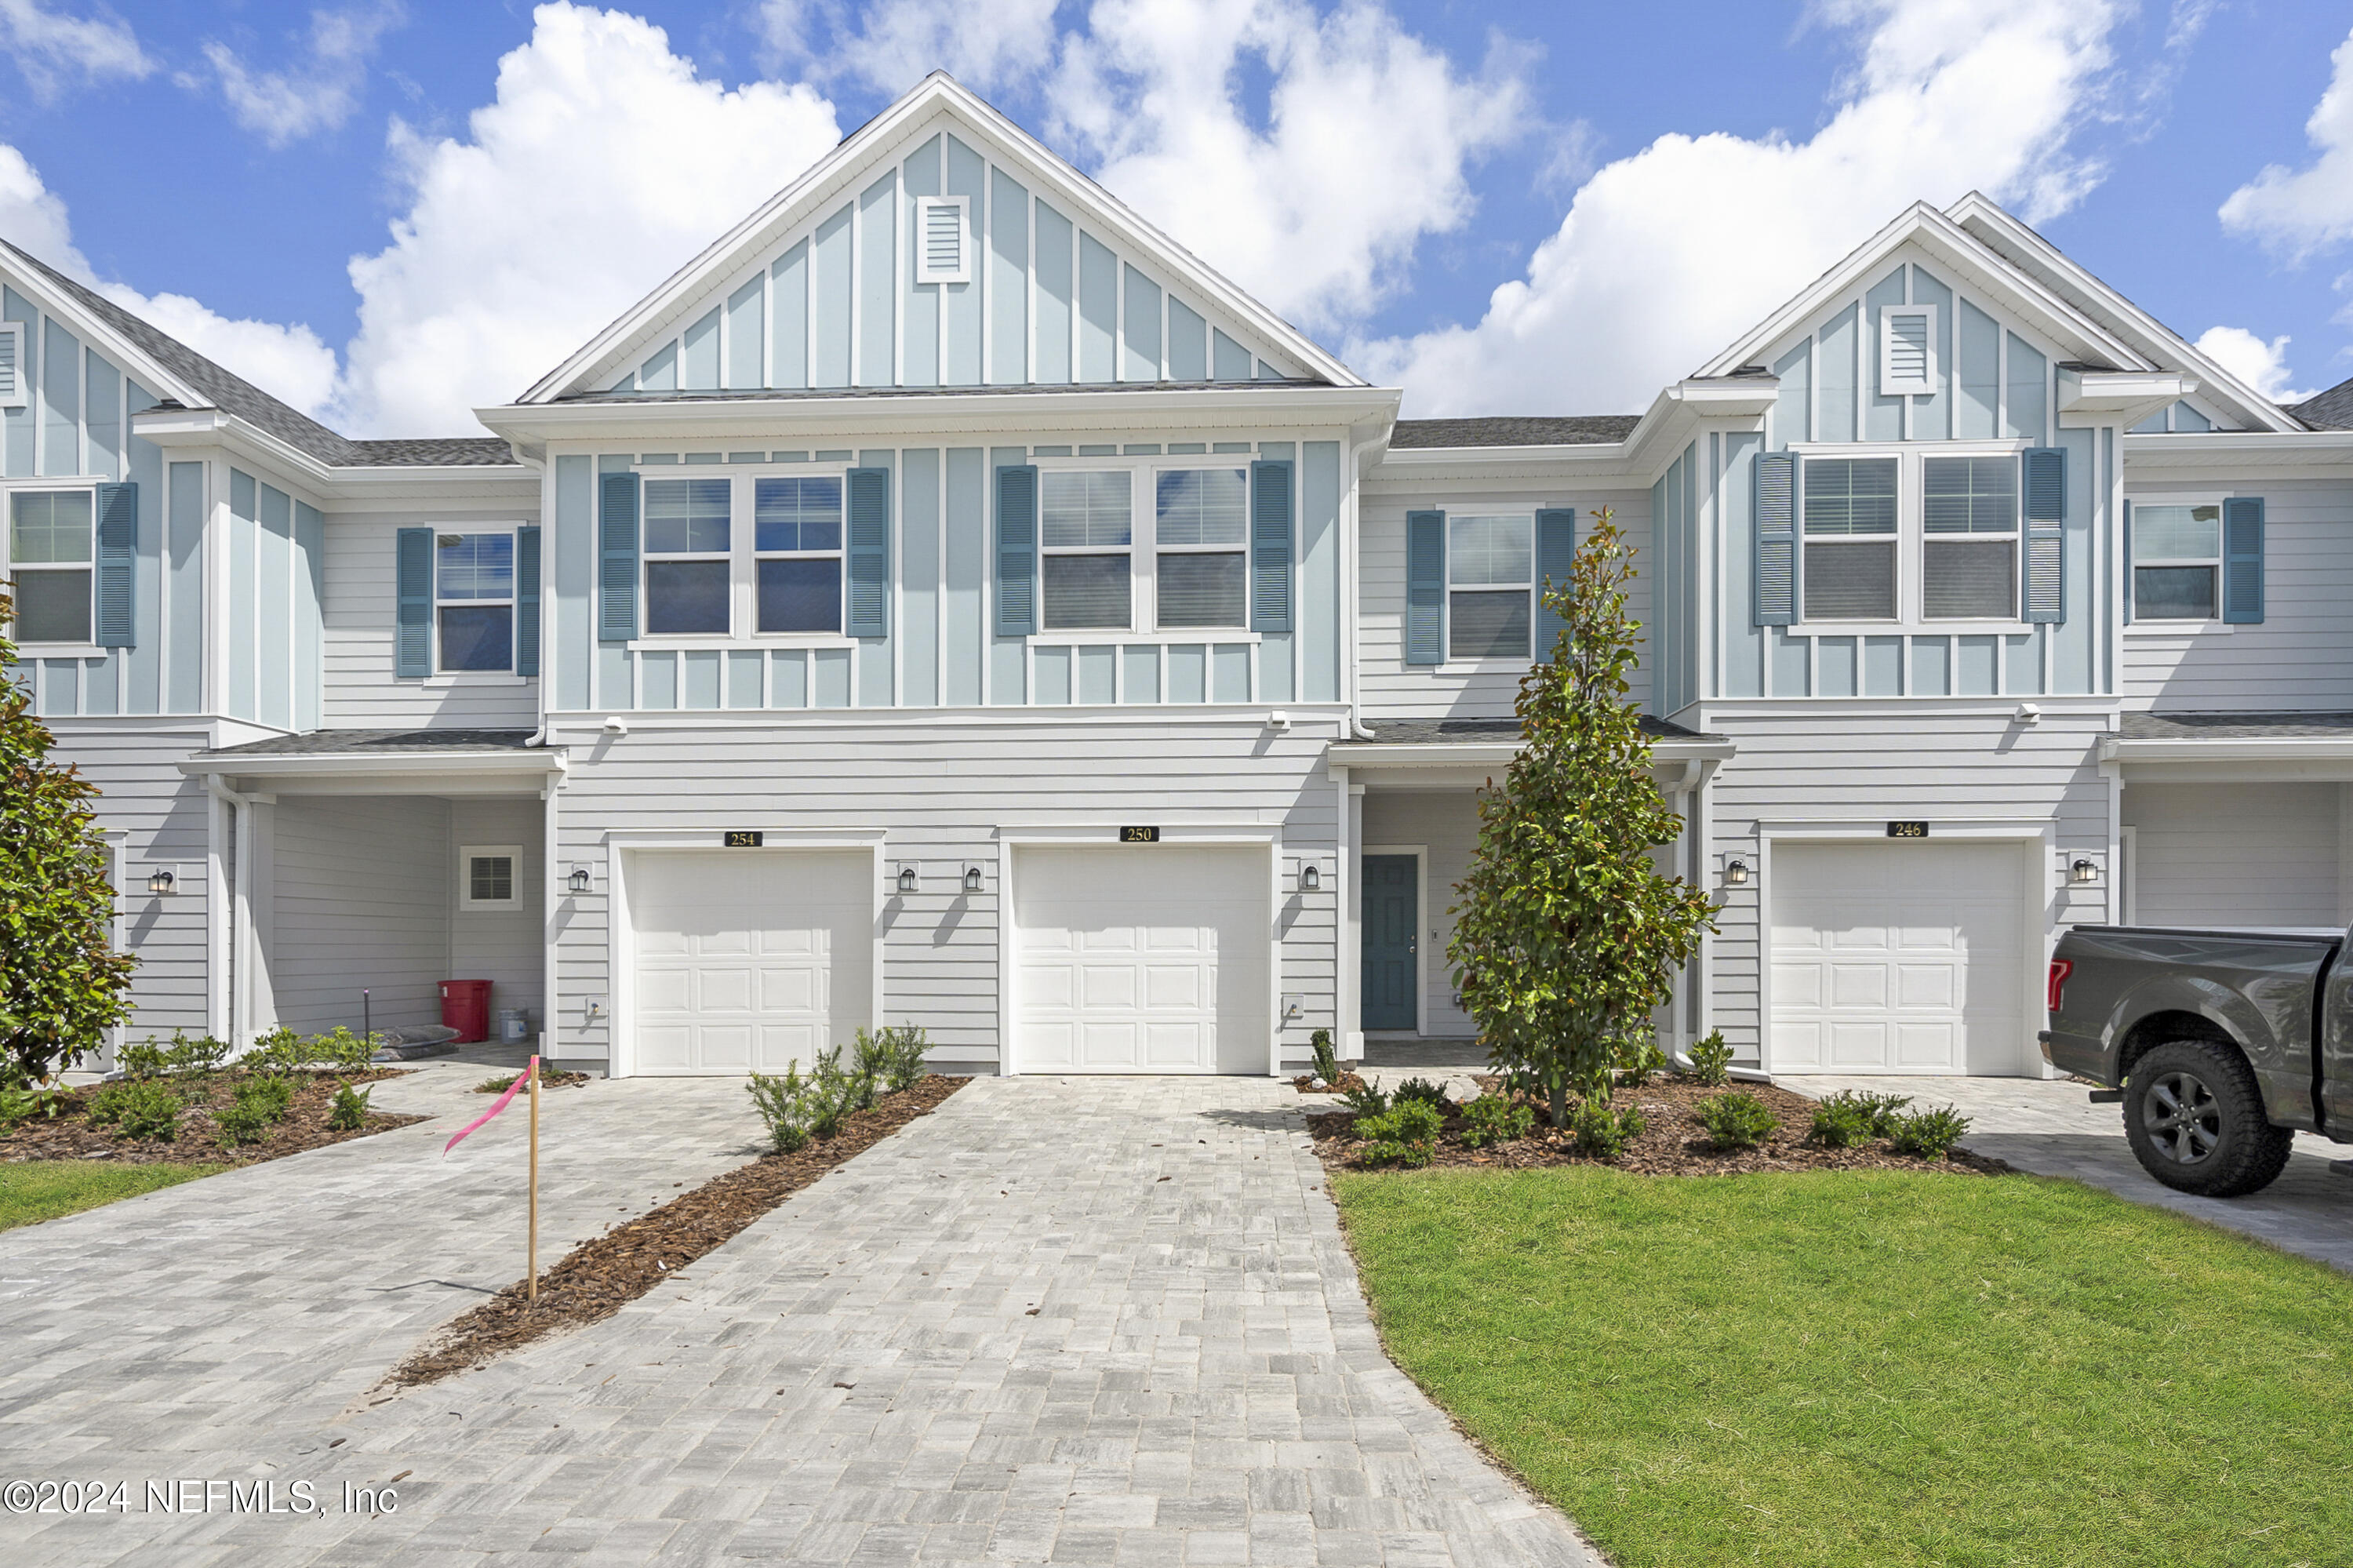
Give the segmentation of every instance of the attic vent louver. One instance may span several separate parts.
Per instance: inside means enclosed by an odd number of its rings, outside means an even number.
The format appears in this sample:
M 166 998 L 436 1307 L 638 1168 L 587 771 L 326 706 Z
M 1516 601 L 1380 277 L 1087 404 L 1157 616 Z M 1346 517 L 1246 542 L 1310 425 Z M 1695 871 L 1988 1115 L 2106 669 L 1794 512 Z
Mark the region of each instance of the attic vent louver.
M 1880 365 L 1879 391 L 1882 396 L 1933 395 L 1936 391 L 1935 306 L 1894 306 L 1883 307 L 1880 315 Z
M 918 248 L 915 282 L 921 284 L 969 282 L 970 268 L 966 242 L 967 197 L 919 197 L 916 217 Z

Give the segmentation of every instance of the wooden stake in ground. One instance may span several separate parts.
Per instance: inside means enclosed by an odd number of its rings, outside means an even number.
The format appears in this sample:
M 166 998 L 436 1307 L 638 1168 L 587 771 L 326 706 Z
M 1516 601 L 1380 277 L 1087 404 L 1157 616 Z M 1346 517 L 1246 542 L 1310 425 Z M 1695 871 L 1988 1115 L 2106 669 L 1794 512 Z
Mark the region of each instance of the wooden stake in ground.
M 527 1270 L 529 1300 L 535 1303 L 538 1296 L 536 1259 L 538 1151 L 539 1148 L 540 1058 L 534 1054 L 530 1059 L 526 1071 L 530 1077 L 528 1211 Z

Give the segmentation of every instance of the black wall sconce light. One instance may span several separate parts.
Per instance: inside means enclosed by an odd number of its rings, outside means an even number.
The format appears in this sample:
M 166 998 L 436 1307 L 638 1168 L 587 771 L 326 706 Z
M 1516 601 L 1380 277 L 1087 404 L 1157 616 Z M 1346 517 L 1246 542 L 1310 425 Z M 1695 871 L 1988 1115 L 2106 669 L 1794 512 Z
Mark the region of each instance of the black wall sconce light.
M 1750 865 L 1745 858 L 1734 855 L 1725 862 L 1724 871 L 1725 881 L 1730 885 L 1746 885 L 1750 880 L 1752 873 Z
M 963 888 L 967 893 L 977 893 L 982 890 L 983 881 L 983 874 L 981 867 L 976 864 L 967 866 L 963 874 Z
M 176 874 L 167 867 L 160 867 L 152 873 L 148 880 L 148 891 L 153 895 L 160 896 L 172 895 L 176 891 Z

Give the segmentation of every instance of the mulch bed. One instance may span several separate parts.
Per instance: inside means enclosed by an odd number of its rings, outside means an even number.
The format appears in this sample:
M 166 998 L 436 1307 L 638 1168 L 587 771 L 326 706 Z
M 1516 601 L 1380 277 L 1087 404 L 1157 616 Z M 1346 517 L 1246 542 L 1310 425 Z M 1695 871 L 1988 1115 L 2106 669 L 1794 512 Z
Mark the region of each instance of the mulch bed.
M 541 1087 L 548 1089 L 582 1086 L 590 1082 L 590 1075 L 578 1071 L 543 1071 L 540 1075 Z M 523 1075 L 523 1069 L 517 1069 L 501 1073 L 477 1086 L 474 1092 L 487 1095 L 503 1093 L 507 1087 Z M 530 1093 L 527 1086 L 522 1093 Z
M 1618 1160 L 1605 1162 L 1577 1151 L 1567 1134 L 1544 1126 L 1545 1112 L 1538 1107 L 1535 1130 L 1526 1138 L 1482 1149 L 1468 1148 L 1456 1139 L 1461 1122 L 1451 1105 L 1431 1166 L 1526 1169 L 1574 1164 L 1599 1164 L 1651 1175 L 1715 1175 L 1814 1170 L 1905 1170 L 2001 1174 L 2013 1168 L 1956 1148 L 1942 1160 L 1899 1153 L 1883 1139 L 1841 1149 L 1818 1148 L 1804 1141 L 1816 1101 L 1776 1086 L 1746 1082 L 1708 1088 L 1688 1079 L 1662 1075 L 1640 1088 L 1620 1086 L 1613 1092 L 1613 1107 L 1640 1106 L 1648 1125 Z M 1695 1113 L 1699 1102 L 1736 1090 L 1761 1099 L 1781 1124 L 1761 1146 L 1745 1150 L 1717 1151 Z M 1330 1111 L 1305 1118 L 1316 1150 L 1327 1167 L 1356 1169 L 1363 1142 L 1355 1136 L 1353 1113 Z M 1498 1079 L 1483 1076 L 1475 1080 L 1490 1093 L 1499 1088 Z M 1926 1101 L 1916 1100 L 1909 1110 L 1931 1108 Z
M 1343 1070 L 1336 1082 L 1317 1086 L 1318 1081 L 1312 1074 L 1295 1076 L 1291 1082 L 1297 1092 L 1303 1095 L 1343 1095 L 1366 1086 L 1365 1081 L 1355 1072 Z
M 87 1119 L 87 1105 L 101 1086 L 84 1086 L 72 1091 L 73 1104 L 54 1118 L 36 1118 L 0 1136 L 0 1161 L 90 1160 L 123 1164 L 255 1164 L 378 1133 L 428 1118 L 419 1116 L 371 1111 L 360 1129 L 334 1130 L 326 1122 L 334 1095 L 344 1084 L 362 1085 L 406 1075 L 406 1068 L 373 1068 L 345 1075 L 303 1073 L 297 1075 L 297 1090 L 288 1115 L 256 1143 L 223 1148 L 216 1136 L 211 1111 L 231 1104 L 236 1075 L 217 1073 L 202 1084 L 168 1079 L 191 1103 L 182 1111 L 175 1141 L 123 1139 L 113 1126 L 92 1126 Z
M 578 1247 L 542 1274 L 537 1302 L 526 1297 L 527 1282 L 519 1280 L 453 1321 L 427 1346 L 387 1375 L 384 1389 L 397 1390 L 438 1382 L 553 1334 L 598 1322 L 726 1242 L 803 1187 L 935 1108 L 969 1080 L 934 1075 L 844 1118 L 836 1136 L 789 1154 L 771 1153 L 728 1171 Z

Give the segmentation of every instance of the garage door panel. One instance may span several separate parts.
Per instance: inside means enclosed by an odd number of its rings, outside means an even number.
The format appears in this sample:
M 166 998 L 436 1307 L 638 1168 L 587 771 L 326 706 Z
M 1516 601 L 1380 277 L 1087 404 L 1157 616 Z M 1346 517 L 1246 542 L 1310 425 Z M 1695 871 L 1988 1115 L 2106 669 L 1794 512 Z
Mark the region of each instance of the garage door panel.
M 1772 1060 L 1777 1071 L 2014 1072 L 2025 1060 L 2023 882 L 2031 859 L 2011 842 L 1778 844 L 1772 863 Z
M 1014 872 L 1017 975 L 1014 1056 L 1024 1070 L 1206 1072 L 1263 1070 L 1271 1020 L 1265 852 L 1225 847 L 1160 846 L 1151 849 L 1024 848 L 1015 853 Z
M 753 852 L 633 852 L 628 860 L 634 960 L 635 1070 L 651 1074 L 740 1074 L 747 1071 L 781 1072 L 794 1061 L 807 1066 L 819 1049 L 847 1042 L 859 1027 L 871 1024 L 871 856 L 863 852 L 781 850 Z

